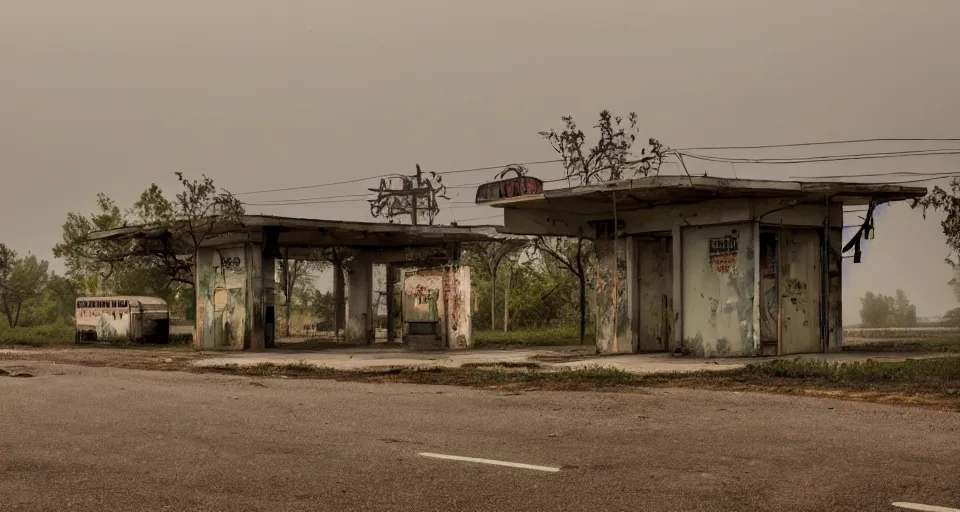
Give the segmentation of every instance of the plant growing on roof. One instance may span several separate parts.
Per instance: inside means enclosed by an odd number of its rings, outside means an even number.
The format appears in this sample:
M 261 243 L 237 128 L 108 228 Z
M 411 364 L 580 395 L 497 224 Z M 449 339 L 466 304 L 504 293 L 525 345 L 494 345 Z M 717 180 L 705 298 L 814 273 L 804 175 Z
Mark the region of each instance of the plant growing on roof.
M 561 156 L 567 179 L 585 185 L 624 179 L 628 177 L 657 174 L 669 149 L 653 138 L 648 140 L 649 148 L 642 148 L 639 157 L 633 155 L 633 147 L 637 138 L 638 126 L 638 115 L 632 111 L 628 116 L 624 127 L 624 119 L 618 116 L 612 116 L 608 110 L 602 110 L 596 127 L 599 131 L 599 138 L 593 146 L 586 148 L 586 136 L 570 115 L 562 117 L 565 127 L 559 132 L 552 130 L 540 133 Z
M 191 283 L 196 257 L 202 244 L 217 237 L 216 227 L 226 224 L 240 224 L 245 211 L 242 202 L 228 191 L 218 189 L 211 178 L 205 175 L 199 180 L 189 180 L 180 172 L 175 172 L 182 189 L 172 200 L 167 199 L 157 185 L 153 184 L 144 191 L 130 212 L 138 222 L 161 226 L 165 231 L 164 235 L 154 240 L 138 243 L 138 255 L 152 257 L 159 265 L 168 270 L 172 280 Z

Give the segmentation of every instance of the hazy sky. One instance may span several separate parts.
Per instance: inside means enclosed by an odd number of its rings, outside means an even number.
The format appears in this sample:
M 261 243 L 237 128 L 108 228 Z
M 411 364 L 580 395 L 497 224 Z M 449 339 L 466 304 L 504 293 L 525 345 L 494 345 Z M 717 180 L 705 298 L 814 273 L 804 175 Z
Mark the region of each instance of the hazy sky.
M 437 171 L 552 158 L 554 153 L 536 132 L 558 126 L 560 115 L 571 114 L 588 126 L 600 109 L 640 113 L 643 137 L 652 136 L 673 147 L 775 143 L 874 137 L 960 137 L 960 75 L 955 66 L 960 40 L 960 2 L 953 0 L 695 1 L 445 0 L 311 1 L 305 0 L 2 0 L 0 8 L 0 241 L 48 259 L 67 211 L 92 211 L 96 193 L 104 192 L 126 207 L 151 181 L 173 190 L 174 171 L 208 175 L 235 193 L 413 170 L 415 163 Z M 900 204 L 883 212 L 862 264 L 846 268 L 844 322 L 856 322 L 859 298 L 866 289 L 887 293 L 903 287 L 924 315 L 935 315 L 958 305 L 946 283 L 950 276 L 940 224 Z M 799 175 L 956 170 L 960 157 L 925 158 L 793 166 L 713 165 L 697 169 L 721 176 L 786 178 Z M 370 220 L 366 202 L 351 202 L 260 208 L 268 213 L 335 219 Z M 247 201 L 358 194 L 366 187 L 357 184 L 242 197 Z M 484 206 L 447 210 L 439 220 L 468 219 L 499 213 Z M 493 172 L 450 176 L 450 184 L 483 181 Z M 547 179 L 560 175 L 559 167 L 537 166 L 533 173 Z M 810 154 L 782 149 L 777 156 Z M 472 190 L 463 190 L 460 201 L 473 199 Z M 734 157 L 772 154 L 731 152 Z M 818 148 L 845 153 L 851 148 Z

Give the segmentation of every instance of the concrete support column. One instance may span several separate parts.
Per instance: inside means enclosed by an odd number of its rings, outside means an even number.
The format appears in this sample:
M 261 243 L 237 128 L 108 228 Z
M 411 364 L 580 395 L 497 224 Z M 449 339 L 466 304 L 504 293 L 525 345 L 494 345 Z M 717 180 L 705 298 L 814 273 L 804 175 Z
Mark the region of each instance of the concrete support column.
M 683 313 L 683 281 L 684 271 L 682 263 L 683 261 L 683 254 L 682 229 L 681 225 L 677 224 L 672 228 L 672 240 L 673 306 L 674 318 L 670 319 L 673 323 L 673 349 L 683 346 L 683 336 L 684 336 L 682 319 Z
M 255 351 L 263 351 L 265 347 L 265 312 L 264 289 L 264 274 L 262 250 L 260 244 L 246 244 L 244 252 L 247 264 L 246 269 L 246 317 L 243 348 L 248 350 Z M 268 270 L 272 273 L 272 268 Z
M 637 251 L 631 247 L 635 242 L 634 237 L 619 237 L 615 240 L 612 232 L 600 234 L 595 244 L 597 272 L 597 352 L 604 354 L 630 353 L 635 351 L 638 338 L 634 327 L 638 313 L 631 310 L 631 305 L 637 305 L 637 293 L 636 270 L 627 270 L 637 265 Z
M 346 341 L 351 342 L 373 343 L 375 332 L 374 328 L 373 293 L 373 261 L 372 254 L 362 250 L 348 265 L 348 298 L 346 334 Z
M 249 243 L 232 247 L 202 248 L 197 255 L 196 268 L 196 299 L 197 305 L 195 347 L 205 350 L 262 350 L 264 346 L 264 288 L 262 268 L 263 258 L 260 244 Z
M 277 288 L 276 269 L 276 261 L 280 253 L 278 245 L 279 232 L 267 228 L 264 233 L 262 256 L 262 285 L 264 316 L 264 348 L 271 348 L 275 346 L 277 326 L 276 317 L 276 292 Z
M 386 321 L 387 337 L 387 341 L 393 343 L 396 339 L 396 325 L 394 317 L 396 313 L 395 288 L 398 268 L 390 262 L 385 265 L 386 269 L 386 313 L 387 317 Z

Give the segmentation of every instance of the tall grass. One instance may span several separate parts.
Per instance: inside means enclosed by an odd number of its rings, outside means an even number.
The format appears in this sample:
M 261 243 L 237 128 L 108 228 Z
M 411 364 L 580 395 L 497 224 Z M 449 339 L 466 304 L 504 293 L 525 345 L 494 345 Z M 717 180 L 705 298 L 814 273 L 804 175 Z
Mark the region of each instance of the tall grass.
M 16 327 L 0 326 L 0 344 L 27 346 L 40 346 L 74 344 L 75 338 L 75 326 L 68 324 L 59 324 L 55 324 L 27 327 Z
M 960 386 L 960 358 L 955 357 L 907 360 L 900 362 L 880 362 L 872 360 L 849 363 L 840 363 L 817 360 L 779 360 L 757 365 L 752 365 L 747 368 L 747 373 L 758 376 L 803 380 L 815 380 L 848 385 L 908 384 Z
M 480 330 L 474 330 L 474 348 L 496 348 L 519 347 L 577 345 L 581 344 L 579 336 L 579 326 L 562 326 L 537 329 L 511 330 L 507 332 L 500 331 Z M 595 344 L 595 332 L 589 325 L 586 331 L 585 344 L 590 345 Z

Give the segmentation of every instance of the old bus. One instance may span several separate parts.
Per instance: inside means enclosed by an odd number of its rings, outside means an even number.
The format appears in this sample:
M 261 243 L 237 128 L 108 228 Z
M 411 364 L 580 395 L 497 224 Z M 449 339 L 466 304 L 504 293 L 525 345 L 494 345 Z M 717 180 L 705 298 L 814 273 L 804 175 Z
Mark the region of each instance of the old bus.
M 128 296 L 113 296 L 111 297 L 79 297 L 76 302 L 76 342 L 89 341 L 134 341 L 167 342 L 169 333 L 169 310 L 166 302 L 162 299 L 150 297 Z

